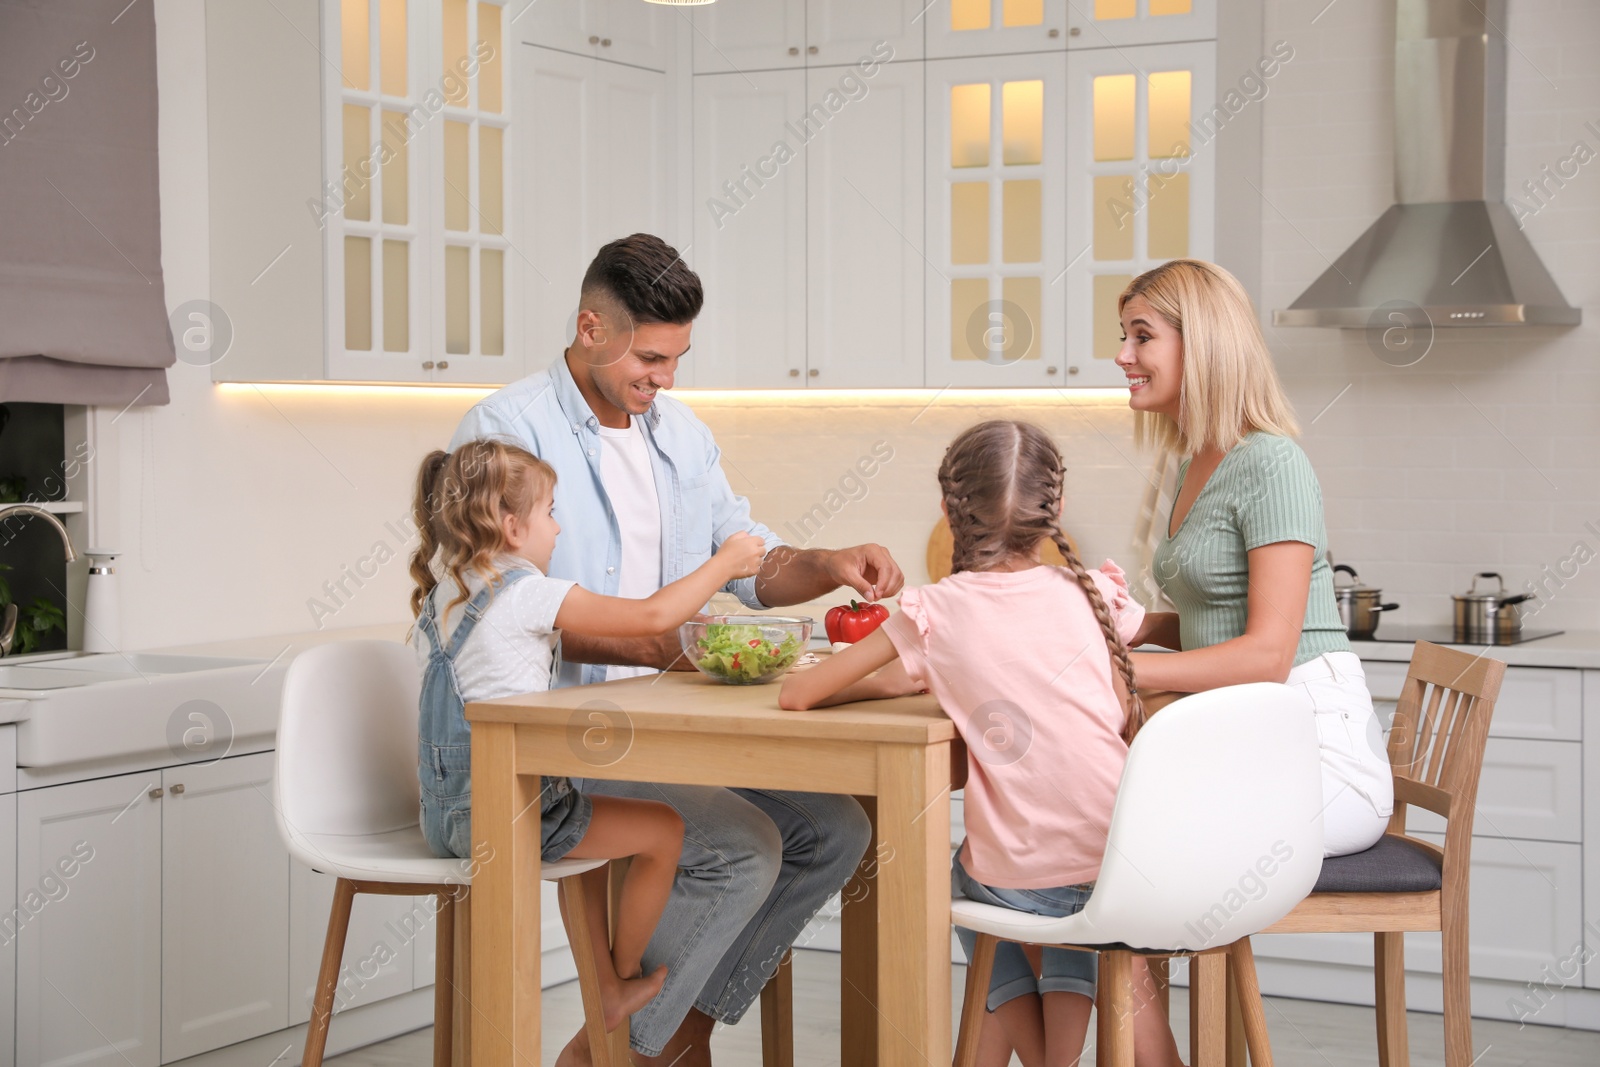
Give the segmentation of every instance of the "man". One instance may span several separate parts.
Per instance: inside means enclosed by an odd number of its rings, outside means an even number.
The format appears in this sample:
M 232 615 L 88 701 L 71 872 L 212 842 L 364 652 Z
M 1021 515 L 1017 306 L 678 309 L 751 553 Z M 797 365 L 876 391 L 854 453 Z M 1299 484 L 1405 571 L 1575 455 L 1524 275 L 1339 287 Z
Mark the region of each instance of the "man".
M 700 282 L 674 249 L 653 235 L 637 234 L 604 245 L 583 278 L 575 338 L 554 366 L 497 391 L 468 411 L 450 446 L 493 435 L 516 441 L 551 464 L 559 475 L 554 504 L 563 528 L 551 560 L 551 573 L 607 595 L 642 598 L 700 565 L 732 533 L 743 530 L 764 538 L 769 550 L 760 574 L 727 587 L 754 610 L 809 601 L 845 584 L 870 601 L 893 595 L 903 586 L 903 574 L 882 546 L 796 550 L 751 518 L 747 500 L 732 493 L 710 430 L 684 405 L 667 397 L 704 298 Z M 784 953 L 817 910 L 846 883 L 869 842 L 870 823 L 850 796 L 589 780 L 584 786 L 594 792 L 664 801 L 680 812 L 686 827 L 679 877 L 643 963 L 646 973 L 664 962 L 670 970 L 662 993 L 632 1017 L 632 1046 L 642 1064 L 710 1065 L 709 1038 L 716 1021 L 738 1022 Z M 690 669 L 673 631 L 651 639 L 603 639 L 564 634 L 556 686 L 584 684 L 663 669 Z M 587 1046 L 581 1033 L 562 1055 L 567 1063 L 586 1060 Z

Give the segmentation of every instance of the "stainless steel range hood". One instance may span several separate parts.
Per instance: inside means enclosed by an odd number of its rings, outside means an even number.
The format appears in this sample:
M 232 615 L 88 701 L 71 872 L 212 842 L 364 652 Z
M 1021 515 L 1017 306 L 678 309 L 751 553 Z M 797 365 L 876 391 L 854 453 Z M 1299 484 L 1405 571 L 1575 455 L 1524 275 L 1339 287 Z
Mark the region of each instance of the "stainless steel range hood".
M 1576 325 L 1582 311 L 1568 304 L 1504 202 L 1506 61 L 1505 0 L 1398 0 L 1395 59 L 1395 192 L 1397 201 L 1287 309 L 1273 311 L 1275 326 L 1367 327 L 1381 324 L 1387 308 L 1420 307 L 1435 327 L 1529 324 Z

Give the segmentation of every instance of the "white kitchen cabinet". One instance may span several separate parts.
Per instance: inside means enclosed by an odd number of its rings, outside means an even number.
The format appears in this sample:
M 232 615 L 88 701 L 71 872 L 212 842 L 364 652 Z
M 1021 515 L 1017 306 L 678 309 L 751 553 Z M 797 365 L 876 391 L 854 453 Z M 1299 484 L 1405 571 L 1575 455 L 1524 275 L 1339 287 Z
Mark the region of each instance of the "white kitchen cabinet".
M 924 57 L 925 0 L 806 0 L 806 61 L 809 66 L 855 64 L 870 56 L 886 61 L 918 60 Z
M 162 922 L 162 1062 L 171 1062 L 288 1026 L 288 908 L 289 856 L 278 834 L 272 797 L 275 754 L 268 752 L 164 770 L 165 796 L 161 804 Z
M 1075 16 L 1080 0 L 978 0 L 934 0 L 920 20 L 926 27 L 926 53 L 929 58 L 941 58 L 1066 50 L 1068 43 L 1068 12 L 1071 7 Z
M 626 65 L 574 55 L 543 47 L 522 46 L 513 88 L 529 134 L 520 141 L 522 219 L 529 240 L 519 248 L 527 260 L 523 292 L 527 313 L 523 364 L 528 374 L 550 364 L 572 340 L 581 280 L 596 251 L 607 241 L 637 232 L 651 232 L 682 248 L 675 227 L 676 169 L 672 81 L 667 75 Z
M 1538 983 L 1546 978 L 1542 970 L 1554 961 L 1568 958 L 1583 942 L 1580 845 L 1473 837 L 1470 891 L 1470 970 L 1474 977 Z M 1407 969 L 1439 973 L 1439 935 L 1409 934 L 1406 941 Z M 1442 834 L 1418 834 L 1421 838 L 1442 844 Z
M 17 951 L 18 923 L 22 915 L 17 909 L 17 816 L 16 795 L 8 792 L 0 796 L 0 1067 L 14 1067 L 15 1061 Z
M 426 897 L 357 894 L 354 901 L 335 998 L 335 1013 L 413 990 L 413 958 L 419 938 L 431 940 L 433 927 Z M 288 957 L 288 1023 L 305 1023 L 310 1016 L 336 883 L 335 876 L 317 873 L 298 861 L 289 862 Z
M 693 71 L 698 74 L 717 74 L 859 63 L 865 58 L 912 60 L 923 58 L 922 0 L 742 0 L 698 8 L 694 13 Z
M 25 1067 L 155 1067 L 161 1062 L 161 926 L 162 832 L 160 771 L 118 776 L 23 792 L 17 796 L 17 883 L 19 900 L 29 914 L 17 937 L 17 1063 Z
M 926 302 L 927 344 L 925 385 L 933 389 L 949 386 L 1062 386 L 1067 288 L 1061 283 L 1066 271 L 1067 67 L 1065 52 L 931 61 L 926 62 Z
M 737 3 L 719 3 L 699 8 L 691 14 L 694 29 L 693 69 L 696 74 L 746 72 L 804 67 L 806 60 L 806 0 L 741 0 Z
M 704 281 L 705 304 L 694 334 L 692 385 L 703 388 L 801 388 L 807 383 L 806 272 L 806 141 L 828 134 L 820 120 L 807 118 L 806 71 L 792 70 L 703 75 L 694 78 L 694 239 L 692 253 L 684 256 Z
M 636 0 L 561 0 L 555 3 L 529 3 L 525 15 L 514 12 L 512 27 L 519 42 L 661 71 L 669 69 L 679 16 L 664 7 L 644 7 Z
M 1067 380 L 1073 386 L 1125 385 L 1126 377 L 1114 361 L 1120 347 L 1121 327 L 1116 298 L 1135 276 L 1174 258 L 1212 259 L 1214 246 L 1216 149 L 1193 122 L 1213 98 L 1215 45 L 1197 43 L 1073 51 L 1068 58 L 1067 154 L 1072 161 L 1066 192 L 1067 262 L 1062 283 L 1067 295 Z
M 1577 742 L 1557 742 L 1491 737 L 1487 744 L 1476 800 L 1473 832 L 1475 836 L 1581 843 L 1582 839 L 1582 745 Z M 1407 811 L 1407 831 L 1444 833 L 1445 820 L 1428 810 L 1412 806 Z
M 923 64 L 880 64 L 870 78 L 856 76 L 842 85 L 838 68 L 813 68 L 807 72 L 807 100 L 823 101 L 833 92 L 845 103 L 806 150 L 807 383 L 821 388 L 915 387 L 922 384 L 924 372 Z M 863 95 L 853 101 L 842 94 L 853 87 Z
M 1490 725 L 1489 736 L 1550 740 L 1577 741 L 1581 739 L 1586 693 L 1583 676 L 1587 673 L 1569 668 L 1508 667 Z M 1375 701 L 1391 705 L 1398 699 L 1408 670 L 1406 663 L 1364 661 L 1363 667 L 1369 689 Z

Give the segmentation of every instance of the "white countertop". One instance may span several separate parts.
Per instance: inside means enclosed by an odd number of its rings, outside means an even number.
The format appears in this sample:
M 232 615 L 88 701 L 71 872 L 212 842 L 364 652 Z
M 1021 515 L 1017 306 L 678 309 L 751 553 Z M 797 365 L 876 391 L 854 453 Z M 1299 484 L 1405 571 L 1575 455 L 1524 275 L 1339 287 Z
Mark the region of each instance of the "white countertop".
M 204 655 L 257 659 L 273 662 L 287 658 L 307 648 L 331 641 L 365 639 L 404 641 L 409 624 L 405 622 L 288 634 L 280 634 L 148 649 L 132 649 L 124 650 L 167 654 Z M 28 700 L 0 699 L 0 726 L 28 719 L 33 702 Z
M 1569 630 L 1559 634 L 1512 646 L 1456 645 L 1451 646 L 1501 660 L 1512 666 L 1600 669 L 1600 631 L 1586 630 Z M 1351 641 L 1352 649 L 1362 660 L 1396 662 L 1409 662 L 1414 644 L 1401 642 Z

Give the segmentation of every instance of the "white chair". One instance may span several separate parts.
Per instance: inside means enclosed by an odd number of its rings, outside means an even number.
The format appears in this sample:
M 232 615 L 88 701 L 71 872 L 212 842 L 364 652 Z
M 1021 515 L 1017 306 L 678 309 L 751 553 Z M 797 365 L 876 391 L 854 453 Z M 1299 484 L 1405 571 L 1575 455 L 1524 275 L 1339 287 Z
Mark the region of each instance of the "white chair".
M 1249 937 L 1289 913 L 1310 891 L 1322 866 L 1322 782 L 1313 709 L 1302 692 L 1287 686 L 1260 682 L 1183 697 L 1154 715 L 1135 738 L 1121 779 L 1100 874 L 1084 910 L 1066 918 L 1042 917 L 962 899 L 952 902 L 952 921 L 980 935 L 968 975 L 956 1060 L 957 1067 L 974 1064 L 996 944 L 1001 940 L 1099 950 L 1097 1005 L 1098 1063 L 1133 1067 L 1131 1003 L 1132 957 L 1191 956 L 1191 1064 L 1198 1067 L 1220 1062 L 1224 1051 L 1225 975 L 1231 972 L 1237 985 L 1251 1062 L 1266 1067 L 1272 1063 Z
M 414 652 L 402 644 L 380 641 L 347 641 L 317 646 L 298 655 L 286 671 L 277 741 L 276 805 L 279 830 L 293 858 L 338 879 L 302 1062 L 303 1067 L 319 1067 L 323 1057 L 353 898 L 358 893 L 436 896 L 438 900 L 434 1067 L 451 1067 L 453 1044 L 462 1050 L 457 1062 L 466 1063 L 470 1032 L 468 891 L 473 869 L 472 860 L 437 858 L 428 847 L 420 829 L 417 754 L 420 674 Z M 604 1031 L 580 874 L 606 865 L 602 859 L 543 864 L 541 878 L 558 881 L 567 910 L 568 935 L 578 965 L 586 1025 L 597 1065 L 610 1065 L 618 1041 Z

